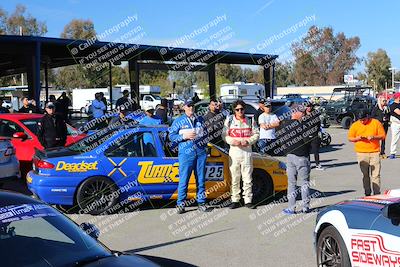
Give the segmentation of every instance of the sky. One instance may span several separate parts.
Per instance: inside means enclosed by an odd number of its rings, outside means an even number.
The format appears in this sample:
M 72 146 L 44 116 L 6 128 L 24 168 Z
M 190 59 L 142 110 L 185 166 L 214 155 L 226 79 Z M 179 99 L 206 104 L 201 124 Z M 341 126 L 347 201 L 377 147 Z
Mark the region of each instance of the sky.
M 65 25 L 73 19 L 91 19 L 94 23 L 97 34 L 103 34 L 101 40 L 108 41 L 134 42 L 140 44 L 176 46 L 181 47 L 208 48 L 219 50 L 273 54 L 279 55 L 280 61 L 291 60 L 289 45 L 301 39 L 311 25 L 322 27 L 330 26 L 336 32 L 344 32 L 347 37 L 360 36 L 361 46 L 357 53 L 358 57 L 365 58 L 368 52 L 381 48 L 386 50 L 394 67 L 400 68 L 400 43 L 398 10 L 400 10 L 400 1 L 394 0 L 337 0 L 333 1 L 311 0 L 216 0 L 180 1 L 176 0 L 158 1 L 116 0 L 112 1 L 94 0 L 65 0 L 61 1 L 47 0 L 9 0 L 0 2 L 0 7 L 11 13 L 17 4 L 25 4 L 28 12 L 39 20 L 46 22 L 48 30 L 46 37 L 59 37 Z M 364 69 L 364 62 L 356 67 L 353 74 Z

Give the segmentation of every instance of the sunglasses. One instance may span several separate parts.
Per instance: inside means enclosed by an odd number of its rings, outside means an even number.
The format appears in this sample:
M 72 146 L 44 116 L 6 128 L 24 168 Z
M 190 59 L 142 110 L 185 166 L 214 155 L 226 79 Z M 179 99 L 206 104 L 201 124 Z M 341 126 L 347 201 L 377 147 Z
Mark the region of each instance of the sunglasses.
M 236 111 L 244 111 L 244 108 L 238 108 L 236 109 L 234 110 Z

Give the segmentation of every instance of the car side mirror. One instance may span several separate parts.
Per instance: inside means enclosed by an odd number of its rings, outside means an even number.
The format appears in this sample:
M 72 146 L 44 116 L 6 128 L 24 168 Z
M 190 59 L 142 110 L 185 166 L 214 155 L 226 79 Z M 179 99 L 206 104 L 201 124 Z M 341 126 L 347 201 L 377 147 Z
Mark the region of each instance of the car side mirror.
M 96 225 L 89 223 L 84 222 L 79 225 L 80 228 L 88 234 L 88 235 L 97 240 L 100 235 L 100 231 L 97 227 Z
M 13 138 L 21 139 L 23 141 L 27 139 L 29 137 L 23 132 L 17 132 L 13 134 Z
M 400 221 L 400 203 L 393 203 L 386 206 L 382 209 L 382 212 L 383 216 L 391 220 Z

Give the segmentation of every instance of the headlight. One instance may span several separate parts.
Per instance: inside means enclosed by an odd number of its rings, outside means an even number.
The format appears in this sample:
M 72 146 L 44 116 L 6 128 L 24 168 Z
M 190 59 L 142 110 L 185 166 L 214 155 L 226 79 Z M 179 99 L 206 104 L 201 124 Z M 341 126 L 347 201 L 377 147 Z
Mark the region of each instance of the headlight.
M 280 161 L 279 164 L 279 168 L 286 170 L 286 164 L 284 162 Z

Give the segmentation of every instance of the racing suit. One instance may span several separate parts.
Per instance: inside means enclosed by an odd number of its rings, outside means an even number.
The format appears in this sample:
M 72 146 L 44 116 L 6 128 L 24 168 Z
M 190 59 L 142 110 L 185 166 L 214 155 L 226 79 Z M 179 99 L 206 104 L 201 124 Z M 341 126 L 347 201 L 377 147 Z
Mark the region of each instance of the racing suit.
M 172 143 L 171 146 L 174 147 L 178 146 L 179 173 L 178 196 L 177 205 L 182 207 L 187 196 L 187 192 L 189 180 L 193 170 L 194 171 L 197 189 L 197 200 L 198 204 L 204 204 L 206 200 L 205 183 L 205 179 L 206 161 L 207 157 L 206 148 L 208 140 L 208 134 L 202 117 L 197 117 L 193 116 L 190 118 L 185 114 L 175 119 L 169 130 L 169 138 Z M 196 138 L 193 140 L 185 140 L 183 134 L 188 131 L 196 131 Z
M 240 180 L 242 177 L 243 183 L 243 196 L 245 204 L 252 203 L 252 173 L 253 169 L 252 152 L 252 145 L 257 142 L 259 135 L 259 130 L 254 120 L 251 122 L 247 117 L 242 120 L 237 119 L 234 115 L 230 115 L 225 121 L 222 136 L 225 142 L 230 145 L 229 153 L 230 159 L 230 170 L 232 179 L 231 190 L 231 202 L 239 202 L 240 198 Z M 247 140 L 249 144 L 246 146 L 233 146 L 233 140 Z

